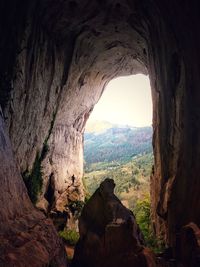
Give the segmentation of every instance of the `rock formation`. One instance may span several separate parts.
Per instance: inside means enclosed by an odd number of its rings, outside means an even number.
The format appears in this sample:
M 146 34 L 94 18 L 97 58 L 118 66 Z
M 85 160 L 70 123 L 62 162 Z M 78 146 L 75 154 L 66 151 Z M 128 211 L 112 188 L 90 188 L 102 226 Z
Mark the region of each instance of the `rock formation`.
M 180 262 L 185 266 L 192 267 L 196 267 L 200 266 L 200 230 L 198 226 L 193 223 L 189 223 L 189 224 L 183 227 L 177 239 L 177 246 L 179 258 Z
M 48 1 L 48 7 L 49 13 L 45 11 L 46 5 L 40 4 L 31 6 L 31 10 L 28 9 L 32 21 L 27 21 L 24 27 L 26 31 L 19 45 L 20 52 L 16 56 L 16 73 L 19 73 L 12 82 L 12 86 L 16 90 L 10 90 L 10 96 L 4 107 L 6 122 L 14 152 L 22 173 L 31 173 L 38 153 L 42 153 L 44 146 L 48 148 L 45 158 L 41 162 L 43 177 L 43 184 L 38 199 L 38 206 L 46 211 L 49 207 L 49 202 L 45 197 L 51 177 L 54 184 L 52 192 L 55 202 L 53 208 L 61 212 L 65 209 L 70 193 L 68 189 L 71 184 L 71 178 L 74 174 L 76 187 L 70 187 L 71 191 L 77 191 L 80 201 L 84 198 L 81 178 L 83 173 L 83 135 L 85 123 L 108 81 L 116 76 L 141 72 L 148 73 L 142 61 L 146 62 L 146 56 L 142 55 L 145 47 L 142 37 L 134 30 L 129 31 L 129 26 L 126 22 L 121 25 L 115 20 L 117 24 L 115 28 L 109 21 L 110 30 L 104 24 L 105 16 L 109 16 L 109 11 L 105 13 L 96 2 L 95 7 L 101 12 L 95 16 L 93 20 L 86 22 L 82 25 L 75 18 L 74 25 L 69 25 L 62 34 L 59 24 L 66 20 L 60 13 L 60 22 L 54 20 L 61 10 L 66 9 L 66 17 L 73 24 L 73 19 L 68 11 L 71 2 L 64 4 L 60 3 L 60 11 L 56 14 L 57 8 L 52 1 Z M 87 18 L 93 11 L 94 6 L 85 8 L 85 4 L 80 4 L 79 8 L 75 9 L 78 14 L 85 15 L 81 19 Z M 54 30 L 56 35 L 60 36 L 60 40 L 55 37 Z M 126 7 L 127 14 L 132 12 Z M 50 27 L 49 20 L 55 28 Z M 136 42 L 141 43 L 139 47 Z M 34 51 L 39 51 L 40 55 Z
M 154 134 L 153 141 L 155 161 L 151 182 L 152 212 L 153 223 L 156 234 L 163 236 L 169 246 L 176 247 L 176 239 L 184 225 L 193 222 L 198 226 L 200 225 L 200 202 L 198 201 L 200 184 L 199 173 L 200 153 L 199 148 L 200 128 L 199 105 L 200 101 L 199 86 L 200 82 L 199 67 L 199 46 L 200 48 L 198 1 L 146 0 L 121 1 L 114 0 L 98 1 L 54 0 L 32 1 L 2 0 L 0 4 L 0 103 L 6 128 L 6 138 L 11 143 L 13 154 L 8 165 L 4 154 L 1 163 L 1 174 L 0 179 L 2 187 L 1 210 L 9 204 L 9 214 L 13 219 L 16 213 L 14 206 L 20 211 L 25 206 L 32 206 L 24 203 L 29 197 L 22 198 L 26 193 L 19 173 L 3 171 L 4 167 L 12 169 L 11 165 L 19 169 L 29 187 L 29 195 L 32 195 L 38 207 L 46 212 L 53 209 L 54 212 L 65 213 L 71 195 L 76 195 L 80 202 L 84 197 L 83 187 L 81 179 L 83 168 L 83 134 L 86 121 L 94 106 L 100 98 L 106 84 L 112 79 L 118 76 L 140 73 L 149 74 L 151 82 L 153 103 L 153 124 Z M 11 179 L 20 187 L 10 187 Z M 72 187 L 71 182 L 73 174 L 76 179 Z M 4 147 L 3 140 L 0 148 Z M 7 215 L 2 210 L 1 214 Z
M 0 219 L 0 266 L 5 267 L 9 267 L 13 266 L 18 267 L 28 267 L 49 266 L 53 264 L 60 267 L 66 266 L 66 257 L 61 240 L 58 237 L 52 222 L 34 208 L 27 194 L 24 183 L 16 166 L 12 151 L 10 142 L 3 123 L 1 109 L 0 112 L 0 160 L 1 164 L 0 171 L 0 202 L 1 206 Z
M 137 224 L 134 216 L 132 212 L 126 208 L 114 194 L 114 189 L 115 185 L 112 179 L 107 178 L 103 181 L 84 207 L 79 220 L 79 228 L 80 238 L 76 246 L 73 264 L 74 267 L 109 267 L 114 266 L 118 267 L 123 266 L 130 267 L 132 266 L 139 267 L 155 266 L 153 255 L 145 250 L 143 246 L 144 242 L 142 234 Z

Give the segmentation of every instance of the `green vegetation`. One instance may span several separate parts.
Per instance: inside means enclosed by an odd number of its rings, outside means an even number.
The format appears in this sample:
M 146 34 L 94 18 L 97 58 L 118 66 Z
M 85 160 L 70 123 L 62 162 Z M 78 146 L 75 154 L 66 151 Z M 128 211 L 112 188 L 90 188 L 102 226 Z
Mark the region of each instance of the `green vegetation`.
M 42 158 L 37 152 L 35 160 L 31 173 L 30 173 L 27 171 L 25 171 L 22 175 L 23 178 L 28 191 L 29 196 L 31 200 L 34 204 L 36 204 L 38 196 L 41 190 L 43 182 L 42 177 L 42 170 L 41 166 Z
M 153 157 L 152 153 L 148 153 L 132 160 L 127 163 L 114 162 L 110 163 L 96 163 L 90 165 L 85 173 L 83 180 L 84 186 L 85 184 L 86 191 L 89 195 L 93 194 L 96 189 L 105 178 L 108 177 L 114 179 L 116 185 L 115 192 L 122 202 L 130 209 L 134 209 L 136 201 L 146 195 L 149 191 L 149 184 L 150 174 L 152 166 Z
M 138 223 L 146 241 L 148 246 L 153 247 L 155 246 L 155 240 L 153 236 L 153 233 L 151 225 L 150 214 L 150 199 L 149 195 L 145 195 L 144 198 L 137 200 L 136 204 L 133 210 L 134 214 L 135 214 L 137 223 Z
M 137 200 L 149 193 L 149 181 L 153 163 L 152 142 L 152 127 L 143 127 L 139 128 L 133 127 L 118 127 L 115 125 L 100 122 L 100 126 L 96 123 L 95 129 L 85 133 L 84 138 L 84 147 L 85 173 L 83 181 L 87 190 L 85 191 L 92 195 L 96 189 L 103 180 L 107 177 L 114 179 L 116 186 L 116 194 L 125 205 L 131 209 L 133 209 Z M 99 133 L 100 132 L 95 130 L 104 127 L 104 131 Z
M 59 236 L 68 244 L 74 246 L 75 246 L 78 241 L 79 237 L 79 233 L 74 230 L 64 229 L 64 230 L 59 232 Z
M 164 247 L 164 244 L 162 240 L 160 240 L 156 239 L 155 235 L 154 235 L 151 222 L 150 205 L 150 197 L 148 193 L 144 198 L 140 199 L 136 202 L 135 209 L 134 207 L 133 211 L 136 217 L 136 220 L 143 234 L 146 241 L 147 246 L 148 246 L 156 252 L 156 253 L 159 252 L 163 251 Z
M 48 141 L 50 137 L 53 127 L 55 121 L 56 113 L 57 112 L 54 112 L 49 131 L 48 130 L 48 134 L 44 141 L 43 146 L 41 153 L 37 152 L 35 160 L 31 171 L 30 173 L 27 169 L 26 171 L 22 173 L 22 176 L 28 191 L 28 194 L 33 204 L 37 204 L 36 203 L 38 199 L 38 196 L 41 191 L 43 183 L 42 172 L 42 168 L 41 164 L 49 150 Z
M 142 231 L 146 240 L 148 240 L 151 234 L 149 233 L 151 232 L 150 225 L 151 225 L 150 220 L 150 202 L 149 195 L 146 195 L 145 197 L 139 200 L 137 200 L 135 207 L 133 211 L 136 217 L 136 219 L 138 223 L 139 224 Z
M 151 127 L 139 128 L 132 128 L 128 127 L 120 128 L 110 128 L 100 133 L 91 133 L 91 132 L 85 134 L 85 150 L 84 154 L 85 164 L 85 172 L 83 180 L 86 190 L 88 196 L 94 193 L 94 192 L 101 182 L 107 177 L 114 179 L 116 185 L 115 192 L 124 205 L 133 211 L 148 246 L 152 248 L 155 252 L 159 251 L 158 247 L 162 248 L 162 244 L 161 240 L 156 240 L 151 224 L 149 187 L 150 181 L 150 175 L 152 170 L 153 160 L 153 156 L 151 143 L 152 137 L 152 131 Z
M 115 161 L 120 162 L 128 162 L 133 158 L 143 154 L 152 152 L 152 147 L 151 143 L 152 137 L 152 127 L 133 128 L 127 127 L 119 128 L 111 128 L 102 133 L 85 133 L 84 138 L 84 157 L 86 164 L 86 170 L 89 164 L 102 162 L 109 163 Z

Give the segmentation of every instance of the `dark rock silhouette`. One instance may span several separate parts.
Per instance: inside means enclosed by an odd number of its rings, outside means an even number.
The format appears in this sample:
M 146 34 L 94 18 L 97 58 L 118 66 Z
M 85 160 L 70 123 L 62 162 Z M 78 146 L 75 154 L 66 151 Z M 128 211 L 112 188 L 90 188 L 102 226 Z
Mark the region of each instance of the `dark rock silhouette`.
M 129 267 L 133 266 L 138 267 L 154 266 L 154 258 L 152 253 L 143 247 L 144 241 L 142 234 L 137 224 L 134 216 L 132 212 L 126 208 L 114 194 L 114 189 L 115 185 L 112 179 L 107 178 L 101 183 L 99 187 L 84 207 L 79 220 L 79 226 L 80 238 L 76 246 L 73 264 L 74 267 L 110 267 L 114 266 L 117 267 L 124 266 Z
M 199 267 L 200 265 L 200 228 L 195 224 L 191 222 L 183 227 L 181 230 L 179 237 L 177 240 L 177 248 L 179 251 L 178 253 L 180 262 L 185 266 L 190 267 Z

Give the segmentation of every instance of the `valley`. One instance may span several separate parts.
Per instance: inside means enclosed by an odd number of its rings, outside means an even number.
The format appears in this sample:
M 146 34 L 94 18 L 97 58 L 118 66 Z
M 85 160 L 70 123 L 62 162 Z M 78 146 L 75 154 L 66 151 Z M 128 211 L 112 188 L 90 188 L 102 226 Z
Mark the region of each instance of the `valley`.
M 158 240 L 155 239 L 151 226 L 150 215 L 150 177 L 152 170 L 153 163 L 152 140 L 152 127 L 137 127 L 123 126 L 100 121 L 87 126 L 84 138 L 84 174 L 83 181 L 85 189 L 86 198 L 86 202 L 99 186 L 106 178 L 110 178 L 114 180 L 115 184 L 115 194 L 128 209 L 132 210 L 148 245 L 149 246 L 156 251 L 160 245 Z
M 84 146 L 84 157 L 85 161 L 84 168 L 85 169 L 84 180 L 85 187 L 88 195 L 93 194 L 96 189 L 105 178 L 112 178 L 116 183 L 115 193 L 124 204 L 124 205 L 133 210 L 137 200 L 149 195 L 149 181 L 153 163 L 152 142 L 152 127 L 143 127 L 139 128 L 135 127 L 113 125 L 110 123 L 97 122 L 93 126 L 94 132 L 91 131 L 91 125 L 89 125 L 89 132 L 86 127 Z

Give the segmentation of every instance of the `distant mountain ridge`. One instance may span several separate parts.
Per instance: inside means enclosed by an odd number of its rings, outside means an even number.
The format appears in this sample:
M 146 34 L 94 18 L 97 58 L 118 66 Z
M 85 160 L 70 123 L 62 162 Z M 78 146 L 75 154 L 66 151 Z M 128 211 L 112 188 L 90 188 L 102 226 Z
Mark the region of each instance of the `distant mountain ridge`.
M 90 121 L 86 124 L 85 133 L 100 133 L 106 131 L 106 130 L 111 128 L 115 126 L 114 124 L 107 121 Z
M 152 127 L 139 127 L 125 126 L 102 123 L 101 127 L 97 127 L 89 132 L 86 132 L 84 136 L 84 158 L 85 162 L 83 182 L 85 186 L 87 196 L 89 197 L 96 189 L 103 180 L 107 177 L 114 179 L 116 185 L 115 192 L 124 205 L 135 212 L 135 208 L 141 199 L 149 199 L 149 192 L 150 176 L 152 169 L 153 162 L 152 143 Z M 96 124 L 98 126 L 97 121 Z
M 86 164 L 90 164 L 100 162 L 108 162 L 117 161 L 122 162 L 131 160 L 135 156 L 152 152 L 152 127 L 139 127 L 123 126 L 119 126 L 109 123 L 102 122 L 99 127 L 97 123 L 93 131 L 89 126 L 89 130 L 86 131 L 84 137 L 84 157 Z
M 86 124 L 85 133 L 96 133 L 96 134 L 105 132 L 107 130 L 113 128 L 128 128 L 133 129 L 138 127 L 131 126 L 129 125 L 125 125 L 113 123 L 106 121 L 90 121 Z

